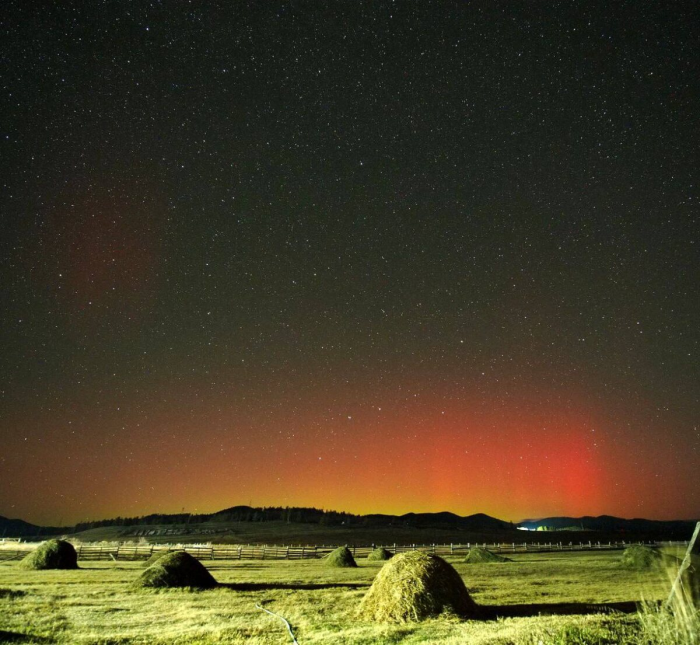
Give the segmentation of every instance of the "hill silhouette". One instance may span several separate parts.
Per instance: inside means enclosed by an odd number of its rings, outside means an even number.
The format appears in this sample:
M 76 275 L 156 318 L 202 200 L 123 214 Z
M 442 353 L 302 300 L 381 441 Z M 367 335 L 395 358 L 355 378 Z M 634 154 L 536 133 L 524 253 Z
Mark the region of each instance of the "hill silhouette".
M 517 525 L 482 513 L 461 516 L 451 512 L 359 515 L 310 507 L 259 507 L 237 505 L 209 514 L 153 514 L 130 518 L 118 517 L 80 523 L 73 527 L 42 527 L 17 519 L 10 519 L 0 516 L 0 537 L 13 537 L 36 538 L 104 529 L 117 536 L 154 535 L 145 529 L 161 527 L 157 535 L 188 534 L 216 535 L 226 533 L 239 533 L 241 539 L 252 533 L 261 533 L 261 540 L 289 534 L 296 537 L 321 531 L 330 536 L 339 536 L 341 532 L 346 540 L 361 535 L 376 535 L 379 540 L 396 535 L 397 539 L 434 540 L 438 539 L 476 541 L 487 539 L 509 542 L 523 540 L 523 532 L 516 532 L 516 528 L 535 530 L 540 527 L 560 531 L 573 531 L 589 533 L 587 539 L 622 539 L 626 536 L 672 539 L 688 539 L 694 527 L 695 521 L 665 521 L 641 519 L 625 519 L 607 515 L 576 517 L 563 516 L 524 520 Z
M 557 530 L 566 530 L 589 531 L 612 533 L 642 533 L 651 535 L 656 534 L 675 534 L 691 532 L 697 520 L 675 520 L 671 521 L 651 520 L 640 518 L 627 519 L 608 515 L 595 516 L 571 517 L 566 516 L 552 517 L 537 519 L 527 519 L 519 523 L 520 527 L 536 530 L 539 526 Z
M 0 538 L 7 537 L 21 537 L 43 535 L 47 536 L 60 534 L 65 532 L 66 528 L 48 527 L 44 527 L 35 525 L 20 519 L 11 519 L 0 515 Z

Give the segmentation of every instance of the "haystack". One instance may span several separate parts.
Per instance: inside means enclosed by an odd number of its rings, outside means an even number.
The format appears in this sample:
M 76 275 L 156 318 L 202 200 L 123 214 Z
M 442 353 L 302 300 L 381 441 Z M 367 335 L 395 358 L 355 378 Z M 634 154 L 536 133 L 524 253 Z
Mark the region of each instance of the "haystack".
M 38 548 L 28 555 L 21 561 L 20 566 L 27 569 L 41 570 L 50 569 L 77 569 L 77 553 L 72 544 L 63 540 L 53 539 L 41 544 Z
M 135 583 L 137 587 L 192 587 L 205 589 L 214 587 L 218 584 L 208 571 L 196 558 L 185 552 L 171 552 L 161 557 L 141 574 Z
M 150 557 L 144 561 L 144 567 L 150 567 L 163 557 L 172 551 L 160 550 L 158 551 L 154 551 Z
M 447 612 L 466 617 L 475 617 L 478 612 L 478 607 L 471 598 L 461 578 L 454 568 L 438 556 L 416 551 L 396 555 L 380 570 L 368 592 L 363 599 L 358 612 L 359 617 L 380 622 L 396 622 L 401 623 L 418 621 Z
M 337 548 L 326 556 L 326 565 L 334 567 L 358 567 L 350 550 L 346 546 Z
M 464 560 L 465 563 L 472 564 L 497 563 L 510 562 L 510 559 L 490 551 L 481 547 L 474 547 L 469 550 Z
M 379 547 L 372 550 L 369 554 L 367 558 L 370 561 L 385 561 L 390 559 L 393 557 L 394 553 L 390 551 L 383 547 Z
M 647 570 L 660 568 L 663 563 L 663 555 L 657 550 L 650 547 L 639 545 L 633 545 L 624 550 L 621 561 L 623 566 L 637 570 Z

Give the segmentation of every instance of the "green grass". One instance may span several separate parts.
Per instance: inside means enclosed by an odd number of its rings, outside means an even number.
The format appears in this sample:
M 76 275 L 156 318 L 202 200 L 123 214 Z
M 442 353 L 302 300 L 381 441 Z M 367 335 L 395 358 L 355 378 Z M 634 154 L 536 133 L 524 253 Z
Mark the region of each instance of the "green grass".
M 475 602 L 491 611 L 490 620 L 470 621 L 447 615 L 410 625 L 380 625 L 356 618 L 357 607 L 384 562 L 358 561 L 358 568 L 329 569 L 322 560 L 290 561 L 216 561 L 204 562 L 221 586 L 210 591 L 174 590 L 134 590 L 132 585 L 143 569 L 140 562 L 80 562 L 81 569 L 72 571 L 26 571 L 13 562 L 0 563 L 0 642 L 116 645 L 125 643 L 274 644 L 291 642 L 282 622 L 255 608 L 256 602 L 288 619 L 300 644 L 343 644 L 406 643 L 522 645 L 672 644 L 674 619 L 653 608 L 643 613 L 595 612 L 591 604 L 628 603 L 641 600 L 658 601 L 667 597 L 669 580 L 657 573 L 632 571 L 620 565 L 620 552 L 515 554 L 512 563 L 503 567 L 463 564 L 460 557 L 446 558 L 463 578 Z M 697 623 L 683 623 L 694 634 Z

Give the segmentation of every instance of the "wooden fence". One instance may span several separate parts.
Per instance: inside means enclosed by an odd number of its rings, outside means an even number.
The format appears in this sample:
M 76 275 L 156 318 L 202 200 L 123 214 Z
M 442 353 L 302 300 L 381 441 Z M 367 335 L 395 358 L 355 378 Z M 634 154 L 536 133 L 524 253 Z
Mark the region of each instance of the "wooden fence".
M 335 549 L 337 545 L 290 546 L 270 545 L 237 545 L 215 544 L 159 545 L 125 543 L 76 543 L 79 560 L 135 561 L 149 559 L 152 555 L 172 551 L 184 551 L 201 560 L 294 560 L 322 558 Z M 620 550 L 634 544 L 644 544 L 640 542 L 589 542 L 559 542 L 537 543 L 518 542 L 506 543 L 424 544 L 399 545 L 395 544 L 380 545 L 396 553 L 418 550 L 443 556 L 464 556 L 469 549 L 478 546 L 497 553 L 535 553 L 546 552 Z M 17 560 L 28 554 L 32 549 L 17 549 L 1 548 L 0 561 Z M 356 558 L 365 558 L 376 545 L 348 545 Z M 688 542 L 649 542 L 647 546 L 672 546 L 687 547 Z

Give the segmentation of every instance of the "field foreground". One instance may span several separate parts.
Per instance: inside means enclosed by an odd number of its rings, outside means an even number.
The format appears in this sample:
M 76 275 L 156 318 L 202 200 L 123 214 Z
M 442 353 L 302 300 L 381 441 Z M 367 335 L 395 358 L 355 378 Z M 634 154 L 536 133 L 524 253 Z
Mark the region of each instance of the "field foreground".
M 670 584 L 667 576 L 628 570 L 619 565 L 620 551 L 516 554 L 511 563 L 471 565 L 461 562 L 462 558 L 447 558 L 462 576 L 474 600 L 485 609 L 485 620 L 467 621 L 447 615 L 421 623 L 402 625 L 381 625 L 358 620 L 354 612 L 383 563 L 358 560 L 358 569 L 328 569 L 322 561 L 207 561 L 203 562 L 222 586 L 210 591 L 171 590 L 163 591 L 136 591 L 130 587 L 144 567 L 140 562 L 82 562 L 77 571 L 25 571 L 14 562 L 0 563 L 0 642 L 93 644 L 144 643 L 238 643 L 271 644 L 292 642 L 282 621 L 256 608 L 256 603 L 288 619 L 300 645 L 394 643 L 563 645 L 568 644 L 658 643 L 662 637 L 646 624 L 655 612 L 639 615 L 637 602 L 665 600 Z

